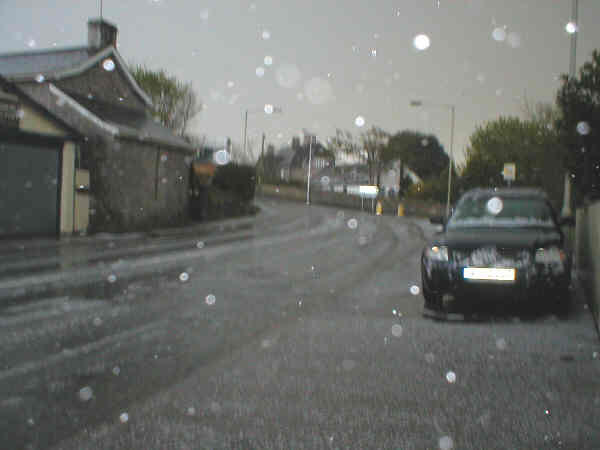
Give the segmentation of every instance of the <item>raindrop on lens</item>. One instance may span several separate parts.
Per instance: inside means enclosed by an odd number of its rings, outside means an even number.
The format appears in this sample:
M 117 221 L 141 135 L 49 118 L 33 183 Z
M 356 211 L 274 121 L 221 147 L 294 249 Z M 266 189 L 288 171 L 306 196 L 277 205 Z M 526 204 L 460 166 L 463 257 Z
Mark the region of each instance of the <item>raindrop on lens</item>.
M 425 355 L 425 359 L 427 363 L 432 364 L 434 362 L 435 358 L 433 354 L 434 353 L 426 353 Z
M 420 288 L 418 287 L 420 286 L 414 285 L 410 287 L 410 292 L 411 294 L 416 296 L 417 295 L 420 293 Z
M 265 40 L 269 40 L 271 38 L 271 34 L 269 30 L 263 30 L 262 35 L 262 39 Z
M 262 67 L 257 67 L 255 71 L 257 77 L 261 78 L 263 77 L 265 73 L 265 69 Z
M 80 389 L 78 395 L 80 400 L 83 401 L 89 401 L 93 396 L 93 392 L 91 387 L 87 386 Z
M 413 44 L 416 49 L 420 51 L 425 50 L 430 47 L 430 39 L 427 35 L 423 34 L 418 34 L 413 40 Z
M 502 27 L 497 27 L 492 31 L 492 36 L 495 41 L 502 42 L 506 39 L 507 34 L 505 29 Z
M 578 31 L 578 29 L 577 24 L 571 21 L 567 23 L 565 27 L 566 31 L 570 34 L 572 34 Z
M 446 375 L 446 378 L 449 383 L 454 383 L 456 380 L 456 374 L 452 371 L 448 371 Z
M 355 125 L 358 127 L 363 127 L 365 124 L 365 120 L 363 116 L 357 116 L 355 119 Z
M 580 135 L 588 135 L 590 132 L 590 127 L 588 123 L 584 121 L 582 121 L 578 123 L 576 127 L 577 131 Z
M 444 436 L 439 439 L 438 445 L 439 443 L 439 449 L 442 450 L 452 450 L 454 447 L 453 440 L 448 436 Z
M 189 280 L 189 274 L 187 272 L 183 272 L 179 275 L 179 279 L 181 282 L 185 282 Z
M 264 112 L 267 114 L 272 114 L 274 111 L 274 106 L 271 104 L 265 104 L 264 108 Z
M 205 301 L 207 305 L 214 305 L 216 298 L 213 294 L 210 294 L 206 296 Z
M 352 218 L 348 220 L 347 224 L 350 229 L 356 229 L 358 225 L 358 221 L 354 218 Z
M 110 283 L 112 283 L 116 282 L 117 278 L 116 275 L 112 274 L 111 274 L 107 277 L 107 281 Z
M 115 64 L 113 60 L 109 58 L 110 59 L 105 59 L 102 64 L 103 68 L 107 71 L 113 71 L 115 68 Z
M 121 423 L 125 423 L 129 420 L 129 416 L 128 413 L 124 412 L 125 413 L 121 413 L 119 417 Z
M 403 330 L 402 326 L 398 324 L 394 324 L 391 329 L 391 330 L 393 336 L 398 337 L 402 336 Z
M 264 64 L 267 66 L 271 66 L 273 63 L 273 58 L 270 56 L 265 56 L 264 59 Z
M 499 338 L 496 342 L 496 346 L 498 349 L 499 350 L 505 350 L 507 346 L 506 340 L 503 338 Z
M 197 242 L 196 246 L 199 250 L 200 249 L 204 248 L 205 245 L 203 241 L 198 241 L 200 242 Z
M 102 319 L 99 317 L 95 317 L 93 320 L 93 325 L 97 327 L 102 325 Z
M 112 373 L 116 376 L 118 376 L 120 373 L 120 368 L 117 366 L 116 366 L 112 369 Z
M 189 407 L 187 410 L 187 414 L 190 415 L 195 415 L 196 411 L 194 407 Z
M 39 83 L 40 83 L 44 82 L 45 78 L 43 74 L 38 74 L 37 76 L 36 74 L 35 80 Z

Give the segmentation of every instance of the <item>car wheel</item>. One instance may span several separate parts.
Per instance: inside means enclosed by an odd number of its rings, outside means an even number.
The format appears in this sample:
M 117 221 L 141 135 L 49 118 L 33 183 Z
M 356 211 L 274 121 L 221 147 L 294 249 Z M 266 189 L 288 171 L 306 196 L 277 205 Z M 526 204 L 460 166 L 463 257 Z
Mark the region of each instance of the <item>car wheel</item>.
M 435 311 L 442 311 L 443 307 L 442 296 L 433 293 L 426 288 L 424 283 L 422 289 L 423 296 L 425 301 L 425 308 Z

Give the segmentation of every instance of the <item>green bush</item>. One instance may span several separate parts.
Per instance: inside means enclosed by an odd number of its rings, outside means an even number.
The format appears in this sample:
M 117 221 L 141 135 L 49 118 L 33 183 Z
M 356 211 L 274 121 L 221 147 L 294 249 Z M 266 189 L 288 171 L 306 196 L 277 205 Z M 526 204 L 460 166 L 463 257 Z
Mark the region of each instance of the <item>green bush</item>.
M 246 165 L 240 165 L 232 163 L 217 168 L 212 185 L 224 191 L 228 191 L 233 193 L 244 201 L 250 201 L 254 197 L 256 181 L 256 171 L 254 167 Z

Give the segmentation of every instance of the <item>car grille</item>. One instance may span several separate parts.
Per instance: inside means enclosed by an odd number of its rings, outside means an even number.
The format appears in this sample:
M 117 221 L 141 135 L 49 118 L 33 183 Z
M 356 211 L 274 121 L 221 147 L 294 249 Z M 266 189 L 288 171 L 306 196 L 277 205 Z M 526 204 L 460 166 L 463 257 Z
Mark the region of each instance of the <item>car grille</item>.
M 474 249 L 453 249 L 451 252 L 452 261 L 457 265 L 465 267 L 469 266 L 476 267 L 522 267 L 530 263 L 531 257 L 530 251 L 526 249 L 516 248 L 492 247 L 482 247 Z

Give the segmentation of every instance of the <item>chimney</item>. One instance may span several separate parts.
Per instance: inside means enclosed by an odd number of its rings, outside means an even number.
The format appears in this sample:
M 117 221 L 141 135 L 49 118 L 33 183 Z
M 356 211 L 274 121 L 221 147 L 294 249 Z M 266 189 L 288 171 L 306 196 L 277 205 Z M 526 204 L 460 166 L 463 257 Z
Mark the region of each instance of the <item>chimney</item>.
M 93 50 L 96 51 L 102 50 L 108 46 L 112 46 L 116 48 L 117 42 L 117 33 L 118 31 L 116 26 L 102 19 L 98 18 L 99 19 L 90 19 L 88 22 L 88 47 Z

